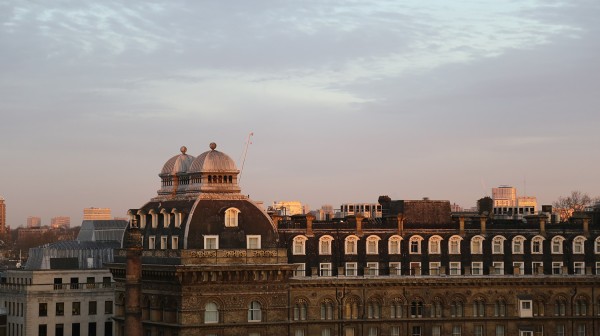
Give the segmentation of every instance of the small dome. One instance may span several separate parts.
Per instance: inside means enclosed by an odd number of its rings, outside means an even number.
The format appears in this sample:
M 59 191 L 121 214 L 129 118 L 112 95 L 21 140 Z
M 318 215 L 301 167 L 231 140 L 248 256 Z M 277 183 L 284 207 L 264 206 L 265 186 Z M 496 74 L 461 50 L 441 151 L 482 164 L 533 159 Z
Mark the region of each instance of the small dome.
M 189 170 L 190 173 L 199 172 L 237 172 L 237 168 L 235 163 L 228 155 L 216 150 L 215 149 L 217 144 L 211 143 L 210 150 L 199 155 L 192 163 Z
M 172 157 L 165 163 L 163 167 L 160 175 L 164 175 L 173 174 L 183 173 L 187 172 L 191 165 L 194 160 L 194 157 L 186 154 L 187 149 L 184 145 L 181 148 L 181 154 Z

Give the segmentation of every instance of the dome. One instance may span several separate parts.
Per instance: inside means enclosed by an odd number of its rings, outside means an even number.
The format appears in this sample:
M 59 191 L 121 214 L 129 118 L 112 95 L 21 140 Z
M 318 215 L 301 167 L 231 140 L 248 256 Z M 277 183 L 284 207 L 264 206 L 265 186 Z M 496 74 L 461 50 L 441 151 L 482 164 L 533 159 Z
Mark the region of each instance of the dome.
M 187 148 L 183 145 L 181 148 L 181 154 L 174 156 L 167 161 L 164 165 L 160 174 L 161 175 L 172 175 L 180 173 L 184 173 L 188 171 L 189 168 L 194 160 L 194 157 L 186 154 Z
M 189 170 L 190 173 L 205 172 L 236 172 L 238 171 L 234 161 L 226 154 L 219 151 L 215 150 L 217 144 L 211 143 L 211 150 L 203 153 L 194 159 Z

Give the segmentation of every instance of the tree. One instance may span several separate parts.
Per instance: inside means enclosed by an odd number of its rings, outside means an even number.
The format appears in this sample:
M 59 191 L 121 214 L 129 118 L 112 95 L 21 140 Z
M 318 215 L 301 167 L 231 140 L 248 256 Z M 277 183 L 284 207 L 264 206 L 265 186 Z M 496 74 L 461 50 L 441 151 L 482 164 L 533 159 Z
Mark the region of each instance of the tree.
M 572 191 L 570 195 L 565 197 L 561 196 L 553 203 L 554 211 L 558 213 L 562 222 L 566 221 L 572 216 L 574 212 L 578 211 L 582 211 L 588 206 L 592 204 L 598 198 L 593 199 L 588 195 L 579 191 Z

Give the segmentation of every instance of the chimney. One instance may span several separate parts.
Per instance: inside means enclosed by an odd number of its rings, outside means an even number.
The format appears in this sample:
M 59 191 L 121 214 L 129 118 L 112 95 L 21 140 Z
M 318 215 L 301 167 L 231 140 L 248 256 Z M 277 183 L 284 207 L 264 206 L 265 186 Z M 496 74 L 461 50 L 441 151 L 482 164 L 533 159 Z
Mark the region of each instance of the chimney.
M 481 235 L 485 235 L 486 234 L 486 230 L 487 218 L 486 216 L 481 216 L 480 219 L 480 227 Z
M 404 221 L 404 219 L 403 214 L 398 214 L 397 217 L 398 233 L 401 237 L 403 235 Z
M 585 237 L 589 237 L 589 218 L 583 218 L 583 233 Z
M 361 214 L 357 214 L 355 215 L 356 227 L 356 235 L 360 237 L 364 236 L 363 235 L 362 227 L 362 223 L 364 216 Z
M 546 236 L 546 216 L 542 216 L 544 215 L 537 217 L 539 218 L 540 234 L 540 235 L 545 236 Z
M 465 235 L 465 218 L 464 216 L 460 216 L 459 219 L 459 235 L 464 237 Z
M 314 221 L 316 217 L 310 213 L 306 215 L 306 236 L 308 237 L 312 237 L 314 236 L 313 232 L 313 228 L 312 226 Z

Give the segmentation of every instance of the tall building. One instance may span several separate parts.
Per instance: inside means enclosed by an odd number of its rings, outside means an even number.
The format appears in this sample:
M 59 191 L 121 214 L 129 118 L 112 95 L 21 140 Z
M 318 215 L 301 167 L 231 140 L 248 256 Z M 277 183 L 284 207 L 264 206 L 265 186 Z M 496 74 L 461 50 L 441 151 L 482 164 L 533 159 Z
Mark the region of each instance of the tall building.
M 0 238 L 5 237 L 3 236 L 7 233 L 6 208 L 5 199 L 0 196 Z
M 281 216 L 275 213 L 270 217 L 241 191 L 237 183 L 238 171 L 232 159 L 211 145 L 211 150 L 193 158 L 183 153 L 168 160 L 159 175 L 164 184 L 158 195 L 139 208 L 129 210 L 131 224 L 125 236 L 123 247 L 115 253 L 114 263 L 108 265 L 116 282 L 115 311 L 116 336 L 159 335 L 297 335 L 401 335 L 405 336 L 454 335 L 536 336 L 541 335 L 599 335 L 600 323 L 600 214 L 584 214 L 568 223 L 546 224 L 547 216 L 530 215 L 525 219 L 493 219 L 475 214 L 452 216 L 450 202 L 435 200 L 392 200 L 386 196 L 379 197 L 382 218 L 366 218 L 360 214 L 318 222 L 312 215 Z
M 66 229 L 70 228 L 70 217 L 66 216 L 59 216 L 51 218 L 51 228 L 54 229 L 64 228 Z
M 27 219 L 27 228 L 40 228 L 41 226 L 41 218 L 36 216 L 29 216 Z
M 88 208 L 84 208 L 83 211 L 83 220 L 108 220 L 112 219 L 111 216 L 111 209 L 109 208 L 99 208 L 92 207 Z
M 518 196 L 516 188 L 509 186 L 500 186 L 496 188 L 492 188 L 493 210 L 493 214 L 501 218 L 513 217 L 518 218 L 523 218 L 523 216 L 532 215 L 537 213 L 537 202 L 536 197 L 530 196 Z
M 272 206 L 269 207 L 269 210 L 276 211 L 279 215 L 286 216 L 290 216 L 300 214 L 304 214 L 308 213 L 306 205 L 305 205 L 298 201 L 275 201 Z

